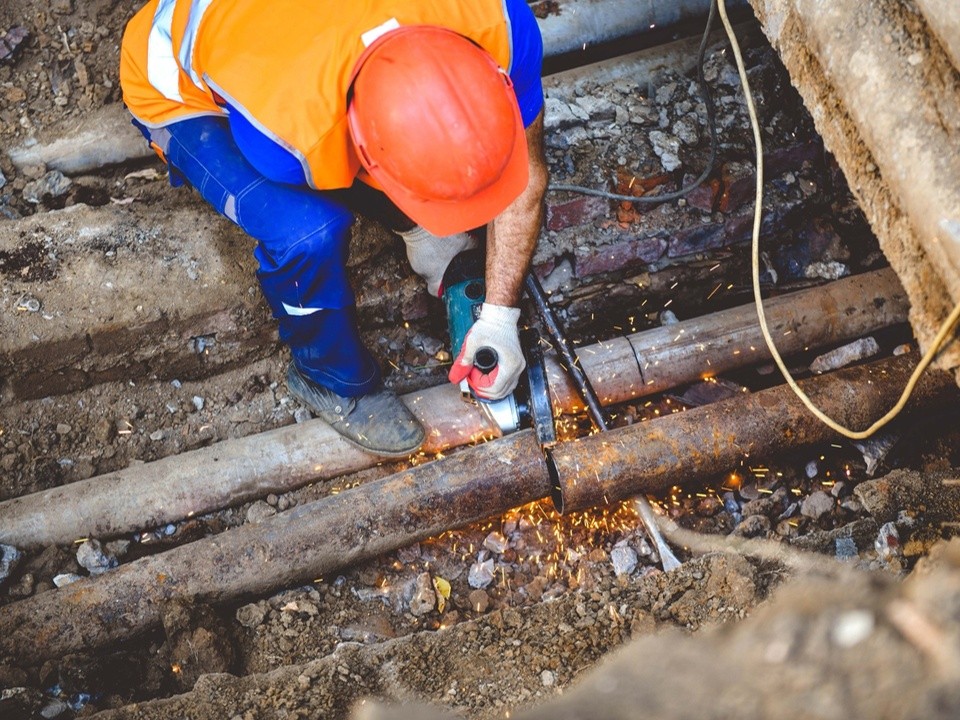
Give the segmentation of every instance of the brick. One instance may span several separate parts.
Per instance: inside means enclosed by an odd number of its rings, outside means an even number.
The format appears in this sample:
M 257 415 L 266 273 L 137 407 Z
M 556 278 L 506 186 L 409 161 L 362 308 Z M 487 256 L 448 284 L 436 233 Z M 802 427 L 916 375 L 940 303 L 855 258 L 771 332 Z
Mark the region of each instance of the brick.
M 712 212 L 716 207 L 721 188 L 721 181 L 717 178 L 712 178 L 707 180 L 685 196 L 689 206 L 707 212 Z M 685 179 L 685 184 L 692 182 L 695 178 L 690 176 L 689 180 Z
M 721 170 L 722 186 L 718 207 L 721 212 L 732 213 L 753 199 L 755 195 L 756 180 L 753 163 L 743 162 L 731 162 L 725 164 Z M 817 163 L 822 159 L 823 147 L 819 139 L 773 150 L 764 155 L 765 179 L 770 180 L 788 171 L 799 171 L 805 163 Z
M 577 248 L 575 258 L 576 275 L 580 278 L 621 270 L 627 270 L 652 263 L 661 258 L 667 247 L 667 240 L 661 236 L 633 237 L 626 236 L 620 241 L 597 248 Z
M 752 164 L 737 162 L 730 162 L 725 164 L 721 170 L 722 186 L 722 191 L 719 198 L 718 209 L 724 213 L 730 213 L 737 210 L 755 197 L 756 185 L 756 175 Z
M 723 247 L 726 243 L 725 223 L 713 223 L 693 227 L 678 231 L 670 239 L 667 254 L 669 258 L 674 258 Z
M 764 155 L 765 175 L 771 178 L 791 170 L 798 170 L 807 162 L 814 164 L 820 162 L 823 157 L 823 146 L 821 140 L 817 139 L 783 148 L 772 150 Z
M 580 225 L 591 224 L 597 219 L 609 217 L 610 211 L 610 203 L 609 199 L 593 196 L 584 196 L 561 203 L 548 204 L 546 210 L 546 229 L 556 231 Z

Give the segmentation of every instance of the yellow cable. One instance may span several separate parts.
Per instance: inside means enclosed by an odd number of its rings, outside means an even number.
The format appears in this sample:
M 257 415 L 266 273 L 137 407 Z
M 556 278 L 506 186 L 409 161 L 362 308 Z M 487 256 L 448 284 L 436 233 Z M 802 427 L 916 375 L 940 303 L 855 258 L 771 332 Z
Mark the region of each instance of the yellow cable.
M 763 191 L 763 150 L 759 124 L 740 48 L 726 12 L 725 0 L 718 0 L 720 15 L 735 57 L 749 112 L 756 148 L 756 194 L 752 241 L 752 275 L 753 293 L 761 328 L 767 347 L 789 386 L 811 412 L 831 429 L 851 439 L 858 440 L 867 438 L 894 418 L 905 406 L 919 379 L 941 348 L 960 317 L 960 303 L 955 307 L 941 327 L 930 347 L 913 372 L 900 398 L 891 410 L 864 431 L 854 431 L 838 423 L 821 411 L 796 383 L 778 351 L 770 334 L 762 304 L 759 277 L 759 239 L 760 235 Z

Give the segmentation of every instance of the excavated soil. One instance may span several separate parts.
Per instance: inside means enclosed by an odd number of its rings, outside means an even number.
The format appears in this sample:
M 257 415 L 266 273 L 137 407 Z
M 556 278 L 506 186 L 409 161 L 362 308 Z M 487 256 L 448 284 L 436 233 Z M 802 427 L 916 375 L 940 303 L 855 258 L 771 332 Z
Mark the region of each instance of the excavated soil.
M 357 707 L 376 716 L 367 698 L 432 703 L 471 717 L 501 718 L 528 711 L 578 717 L 572 706 L 539 706 L 549 699 L 559 702 L 611 652 L 637 637 L 617 662 L 652 668 L 646 679 L 615 677 L 617 686 L 642 688 L 644 706 L 651 717 L 785 716 L 803 694 L 818 707 L 871 714 L 833 701 L 848 677 L 829 633 L 841 611 L 887 600 L 939 537 L 952 533 L 953 506 L 932 513 L 930 496 L 960 463 L 956 413 L 917 420 L 861 447 L 838 443 L 765 463 L 745 462 L 705 490 L 659 499 L 662 512 L 697 531 L 795 544 L 819 552 L 826 567 L 844 559 L 850 571 L 818 570 L 818 584 L 784 557 L 680 550 L 684 566 L 665 574 L 630 505 L 560 519 L 546 503 L 535 504 L 266 598 L 247 598 L 222 608 L 186 601 L 163 607 L 164 625 L 119 648 L 36 663 L 28 655 L 0 659 L 0 717 L 196 718 L 344 717 Z M 0 401 L 0 501 L 303 420 L 307 416 L 284 387 L 285 354 L 268 331 L 256 331 L 247 354 L 204 364 L 201 346 L 195 364 L 175 366 L 152 358 L 149 333 L 128 339 L 137 361 L 53 394 L 7 383 Z M 704 193 L 655 210 L 553 201 L 536 264 L 573 334 L 584 341 L 743 303 L 749 294 L 742 229 L 749 212 L 749 134 L 728 56 L 719 44 L 708 58 L 707 77 L 718 92 L 722 167 Z M 0 152 L 0 234 L 35 222 L 42 230 L 1 245 L 1 308 L 17 338 L 43 338 L 44 323 L 70 319 L 70 307 L 87 307 L 85 287 L 111 281 L 92 270 L 76 276 L 58 298 L 42 291 L 88 253 L 137 271 L 142 297 L 123 311 L 161 319 L 149 300 L 172 292 L 150 264 L 156 257 L 190 278 L 191 257 L 171 241 L 204 231 L 215 237 L 225 282 L 208 289 L 253 329 L 270 326 L 254 286 L 249 241 L 184 189 L 172 190 L 151 158 L 72 179 L 67 192 L 52 190 L 46 168 L 18 169 Z M 554 179 L 609 187 L 628 182 L 617 170 L 675 187 L 703 164 L 707 143 L 693 120 L 703 116 L 689 63 L 648 77 L 548 89 L 548 158 Z M 767 199 L 775 238 L 766 259 L 766 289 L 790 290 L 821 282 L 831 266 L 858 273 L 884 265 L 877 245 L 771 49 L 755 42 L 748 56 L 765 110 L 770 146 L 781 160 Z M 121 28 L 135 9 L 112 0 L 17 0 L 0 7 L 0 28 L 11 48 L 21 26 L 28 34 L 0 63 L 0 146 L 7 148 L 54 133 L 119 100 L 116 69 Z M 362 302 L 399 277 L 418 290 L 396 244 L 383 230 L 360 224 L 351 261 L 368 340 L 400 391 L 440 382 L 446 361 L 444 320 L 411 289 L 395 317 Z M 338 489 L 335 480 L 108 542 L 45 549 L 20 559 L 0 585 L 3 604 L 50 592 L 65 576 L 89 574 L 89 551 L 108 565 L 125 562 L 274 514 Z M 65 248 L 54 229 L 62 207 L 95 217 L 109 205 L 117 211 L 121 228 L 107 245 Z M 905 657 L 941 668 L 946 661 L 910 633 L 893 631 L 838 641 L 871 658 Z M 697 402 L 683 392 L 616 409 L 616 424 L 632 423 L 722 396 L 699 386 Z M 803 679 L 780 694 L 750 683 L 793 657 L 802 659 Z M 943 682 L 867 663 L 893 697 L 899 689 Z M 735 373 L 717 384 L 729 394 L 774 383 L 768 367 Z M 941 590 L 955 602 L 956 568 L 949 553 L 928 593 Z M 603 666 L 583 684 L 602 687 L 585 705 L 619 707 L 605 690 Z M 911 339 L 903 327 L 878 335 L 882 354 Z M 354 483 L 386 476 L 402 465 L 385 463 L 344 481 Z M 872 479 L 900 466 L 914 473 L 880 486 Z M 92 329 L 115 319 L 93 308 L 85 320 Z M 682 688 L 709 676 L 705 691 L 688 699 Z M 607 263 L 604 252 L 626 242 L 630 252 Z M 927 619 L 952 638 L 951 617 Z M 655 130 L 663 136 L 657 145 L 633 139 Z M 768 599 L 797 574 L 785 600 Z M 160 237 L 148 234 L 158 216 L 166 216 Z M 664 227 L 684 242 L 670 246 Z M 723 680 L 741 656 L 750 660 Z

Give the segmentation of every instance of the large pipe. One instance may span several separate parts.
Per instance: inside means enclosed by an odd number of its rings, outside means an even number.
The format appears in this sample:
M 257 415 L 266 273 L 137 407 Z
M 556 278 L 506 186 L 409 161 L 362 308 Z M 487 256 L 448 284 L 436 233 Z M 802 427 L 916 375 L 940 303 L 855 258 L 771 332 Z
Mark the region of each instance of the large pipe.
M 757 321 L 754 304 L 749 304 L 603 342 L 577 350 L 580 362 L 605 406 L 658 393 L 692 382 L 756 363 L 767 362 L 771 358 Z M 764 305 L 770 330 L 781 353 L 785 355 L 841 343 L 907 321 L 909 306 L 906 294 L 893 270 L 889 268 L 846 278 L 821 286 L 764 300 Z M 556 364 L 548 365 L 550 387 L 557 395 L 557 403 L 565 409 L 578 404 L 576 388 Z
M 175 521 L 374 466 L 378 459 L 351 446 L 319 419 L 234 440 L 0 503 L 0 542 L 25 549 L 68 543 L 80 537 L 111 537 Z M 769 358 L 756 321 L 752 304 L 579 349 L 581 364 L 604 404 L 624 402 Z M 892 270 L 881 270 L 768 300 L 766 304 L 769 325 L 783 354 L 839 343 L 906 320 L 908 308 L 903 290 Z M 457 388 L 444 384 L 403 398 L 429 430 L 425 452 L 437 452 L 499 434 L 482 412 L 461 402 Z M 555 360 L 548 357 L 549 380 L 555 406 L 566 412 L 583 407 L 576 389 Z
M 778 388 L 555 447 L 555 466 L 547 467 L 533 430 L 526 430 L 296 508 L 256 524 L 250 524 L 9 605 L 0 614 L 0 655 L 33 662 L 79 650 L 103 647 L 131 638 L 159 624 L 162 602 L 171 598 L 199 598 L 216 604 L 263 593 L 330 573 L 440 532 L 482 519 L 548 495 L 556 487 L 561 487 L 566 511 L 679 484 L 690 485 L 736 465 L 747 451 L 755 458 L 817 442 L 830 436 L 784 388 Z M 806 381 L 807 393 L 848 424 L 866 422 L 895 399 L 912 366 L 912 358 L 902 357 Z M 956 402 L 957 390 L 948 374 L 932 370 L 920 384 L 911 408 Z
M 545 57 L 552 57 L 584 50 L 595 45 L 671 28 L 684 23 L 707 18 L 711 0 L 568 0 L 560 4 L 558 14 L 550 14 L 538 21 L 543 39 Z M 728 7 L 732 10 L 748 6 L 747 0 L 729 0 Z
M 553 499 L 563 513 L 611 503 L 640 494 L 664 493 L 674 486 L 689 486 L 734 468 L 744 456 L 760 459 L 787 448 L 795 449 L 825 442 L 838 436 L 811 413 L 786 385 L 577 440 L 556 447 L 551 454 L 559 482 Z M 803 381 L 801 385 L 817 406 L 843 425 L 864 428 L 895 404 L 916 363 L 916 353 Z M 942 371 L 927 370 L 914 392 L 910 407 L 936 408 L 956 404 L 959 395 L 951 376 Z
M 159 625 L 163 602 L 171 598 L 197 598 L 217 603 L 307 582 L 339 569 L 546 496 L 550 491 L 550 476 L 533 430 L 525 430 L 493 443 L 482 444 L 445 459 L 433 462 L 297 507 L 276 516 L 125 565 L 95 578 L 85 579 L 4 607 L 0 617 L 0 654 L 33 663 L 80 649 L 93 649 L 121 642 Z
M 286 492 L 308 484 L 370 468 L 383 460 L 351 445 L 322 420 L 310 421 L 224 442 L 0 503 L 0 541 L 25 550 L 70 542 L 81 537 L 107 538 L 199 515 L 275 493 Z M 430 454 L 500 435 L 498 430 L 476 406 L 462 402 L 458 389 L 445 385 L 404 396 L 405 402 L 429 430 L 423 451 Z

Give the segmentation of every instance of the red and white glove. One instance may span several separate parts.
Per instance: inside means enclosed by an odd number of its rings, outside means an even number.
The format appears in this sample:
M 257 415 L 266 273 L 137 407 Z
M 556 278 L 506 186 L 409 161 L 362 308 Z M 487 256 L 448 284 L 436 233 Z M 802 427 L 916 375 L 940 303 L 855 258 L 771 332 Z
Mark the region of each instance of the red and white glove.
M 520 313 L 520 309 L 484 303 L 478 318 L 466 335 L 461 350 L 448 375 L 450 381 L 456 385 L 466 378 L 470 387 L 479 398 L 498 401 L 513 391 L 525 366 L 525 362 L 519 340 L 517 325 Z M 486 374 L 474 366 L 475 353 L 484 346 L 496 351 L 498 359 L 497 366 Z
M 436 237 L 421 227 L 416 226 L 412 230 L 398 233 L 404 240 L 406 247 L 406 253 L 412 269 L 426 281 L 428 292 L 435 297 L 441 297 L 443 276 L 451 260 L 460 252 L 478 247 L 480 243 L 469 233 L 460 233 L 445 237 Z

